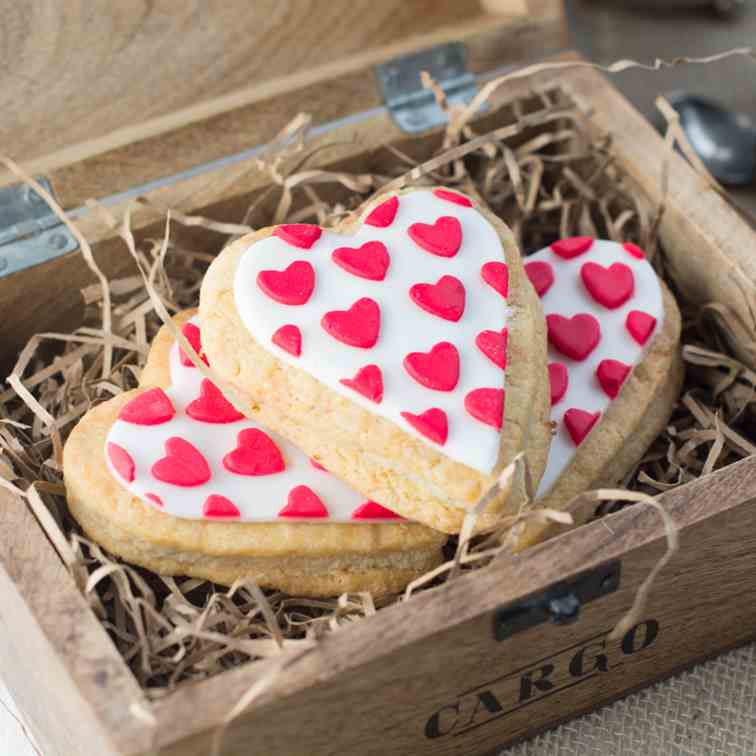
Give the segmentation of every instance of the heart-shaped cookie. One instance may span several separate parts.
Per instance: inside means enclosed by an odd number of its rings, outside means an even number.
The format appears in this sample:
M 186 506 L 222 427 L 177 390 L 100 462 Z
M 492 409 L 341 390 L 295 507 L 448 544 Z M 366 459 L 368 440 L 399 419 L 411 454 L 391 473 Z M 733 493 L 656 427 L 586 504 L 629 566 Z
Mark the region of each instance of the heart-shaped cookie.
M 138 563 L 167 574 L 189 574 L 229 584 L 239 577 L 254 577 L 260 584 L 307 595 L 325 595 L 355 590 L 400 591 L 407 582 L 438 563 L 444 537 L 420 525 L 411 523 L 353 490 L 282 437 L 240 416 L 215 385 L 194 366 L 164 327 L 157 336 L 142 375 L 143 382 L 154 386 L 123 394 L 91 410 L 72 433 L 65 447 L 64 464 L 69 507 L 88 534 L 108 549 Z M 176 318 L 195 351 L 201 344 L 199 322 Z
M 107 457 L 110 468 L 135 496 L 150 503 L 156 495 L 163 512 L 176 517 L 202 519 L 222 510 L 224 518 L 234 517 L 242 522 L 274 522 L 294 516 L 306 520 L 308 511 L 318 521 L 353 523 L 355 511 L 364 504 L 365 498 L 323 469 L 316 469 L 305 455 L 280 436 L 245 419 L 223 395 L 213 382 L 203 376 L 193 364 L 186 365 L 178 345 L 174 343 L 170 351 L 170 387 L 150 389 L 136 396 L 123 406 L 108 433 Z M 172 409 L 171 418 L 162 423 L 145 426 L 142 422 L 144 408 L 158 406 L 165 416 Z M 306 489 L 322 505 L 305 507 L 296 503 Z M 181 327 L 185 334 L 199 331 L 199 320 L 194 319 Z M 221 499 L 232 503 L 234 508 L 219 505 Z M 208 496 L 216 497 L 212 506 L 207 505 Z M 125 454 L 130 461 L 130 468 L 124 461 Z M 300 492 L 292 499 L 294 489 Z M 365 521 L 364 512 L 359 519 Z
M 548 444 L 548 386 L 542 316 L 525 277 L 512 235 L 500 221 L 466 195 L 447 189 L 421 189 L 377 200 L 338 231 L 325 230 L 305 249 L 283 236 L 276 227 L 242 238 L 225 250 L 208 270 L 201 293 L 205 348 L 215 369 L 250 402 L 250 411 L 309 453 L 321 456 L 334 471 L 370 498 L 438 528 L 453 531 L 460 526 L 464 508 L 476 501 L 515 454 L 528 448 L 536 481 Z M 305 302 L 286 302 L 259 279 L 270 271 L 290 271 L 293 265 L 307 266 L 314 286 Z M 281 334 L 296 334 L 295 349 Z M 307 404 L 290 398 L 305 391 Z
M 557 508 L 565 505 L 572 497 L 596 485 L 617 483 L 662 429 L 677 398 L 681 374 L 678 340 L 680 324 L 676 305 L 640 249 L 635 245 L 577 237 L 563 240 L 526 258 L 525 269 L 540 294 L 548 326 L 552 416 L 556 429 L 546 469 L 538 491 L 544 505 Z

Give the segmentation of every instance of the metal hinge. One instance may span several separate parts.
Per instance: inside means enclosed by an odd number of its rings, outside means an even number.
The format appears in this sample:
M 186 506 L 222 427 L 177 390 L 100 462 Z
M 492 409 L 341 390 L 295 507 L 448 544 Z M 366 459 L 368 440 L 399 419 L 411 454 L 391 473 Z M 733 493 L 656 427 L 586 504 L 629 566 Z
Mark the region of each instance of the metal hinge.
M 0 188 L 0 278 L 33 266 L 46 262 L 76 249 L 78 244 L 75 238 L 64 224 L 54 215 L 45 202 L 32 188 L 22 183 Z M 43 178 L 37 176 L 37 180 L 48 192 L 52 191 L 49 182 Z
M 581 606 L 616 591 L 620 586 L 621 566 L 620 561 L 611 561 L 579 575 L 567 581 L 558 582 L 545 591 L 535 594 L 509 605 L 499 607 L 494 611 L 493 622 L 494 637 L 498 641 L 506 640 L 517 633 L 535 626 L 549 620 L 556 624 L 570 624 L 578 619 Z
M 445 114 L 436 102 L 432 92 L 422 87 L 420 73 L 426 70 L 445 92 L 449 103 L 468 103 L 476 93 L 477 89 L 474 76 L 466 68 L 464 44 L 456 42 L 434 47 L 420 52 L 407 55 L 376 66 L 375 71 L 386 105 L 395 121 L 403 131 L 415 134 L 443 124 L 447 121 Z

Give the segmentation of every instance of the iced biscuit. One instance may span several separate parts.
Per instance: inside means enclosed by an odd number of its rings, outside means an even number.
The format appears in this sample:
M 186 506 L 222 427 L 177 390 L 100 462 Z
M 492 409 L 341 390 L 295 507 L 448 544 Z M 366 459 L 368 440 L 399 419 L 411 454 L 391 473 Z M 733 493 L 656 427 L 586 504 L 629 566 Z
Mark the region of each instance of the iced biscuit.
M 476 503 L 516 454 L 526 450 L 534 481 L 540 480 L 549 444 L 545 325 L 540 305 L 527 281 L 511 231 L 485 208 L 461 193 L 438 188 L 411 190 L 380 197 L 333 231 L 300 223 L 267 228 L 233 242 L 211 265 L 202 286 L 200 308 L 207 352 L 216 370 L 246 401 L 246 413 L 282 434 L 369 498 L 446 533 L 459 531 L 467 507 Z M 479 525 L 492 522 L 503 506 L 516 506 L 521 487 L 518 481 L 489 506 Z
M 538 489 L 539 505 L 562 510 L 576 495 L 590 489 L 619 483 L 665 426 L 679 396 L 683 373 L 680 351 L 680 316 L 676 303 L 638 246 L 584 237 L 565 238 L 525 259 L 525 270 L 540 297 L 546 317 L 549 345 L 549 366 L 554 434 L 546 468 Z M 526 545 L 537 538 L 541 527 L 531 527 L 521 545 Z
M 261 585 L 300 595 L 329 595 L 366 590 L 378 594 L 402 590 L 408 582 L 440 563 L 444 536 L 405 519 L 358 494 L 282 438 L 240 415 L 179 349 L 168 329 L 163 327 L 153 343 L 139 389 L 125 393 L 91 410 L 74 429 L 65 447 L 64 470 L 69 508 L 87 534 L 115 554 L 161 573 L 193 576 L 228 585 L 238 578 L 251 577 Z M 198 352 L 202 341 L 198 323 L 184 315 L 176 320 Z

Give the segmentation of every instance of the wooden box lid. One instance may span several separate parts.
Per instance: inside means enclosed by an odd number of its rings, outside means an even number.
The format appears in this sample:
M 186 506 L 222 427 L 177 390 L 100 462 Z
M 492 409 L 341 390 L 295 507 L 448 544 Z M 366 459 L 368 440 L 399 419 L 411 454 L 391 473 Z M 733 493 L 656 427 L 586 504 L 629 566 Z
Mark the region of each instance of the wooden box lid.
M 228 0 L 222 3 L 177 4 L 167 0 L 140 5 L 121 1 L 96 5 L 36 1 L 7 5 L 0 85 L 4 98 L 0 138 L 3 152 L 33 172 L 49 174 L 68 168 L 53 182 L 65 207 L 76 206 L 83 198 L 106 196 L 264 142 L 284 124 L 293 107 L 279 104 L 282 95 L 300 90 L 298 109 L 314 113 L 318 122 L 331 120 L 378 104 L 375 81 L 364 69 L 390 58 L 452 40 L 469 42 L 468 67 L 475 73 L 552 50 L 564 41 L 563 0 L 307 0 Z M 254 119 L 216 118 L 256 104 Z M 201 121 L 208 123 L 208 131 L 186 128 Z M 338 84 L 325 89 L 314 86 L 335 78 Z M 136 151 L 129 146 L 154 140 Z M 0 183 L 13 182 L 7 174 Z

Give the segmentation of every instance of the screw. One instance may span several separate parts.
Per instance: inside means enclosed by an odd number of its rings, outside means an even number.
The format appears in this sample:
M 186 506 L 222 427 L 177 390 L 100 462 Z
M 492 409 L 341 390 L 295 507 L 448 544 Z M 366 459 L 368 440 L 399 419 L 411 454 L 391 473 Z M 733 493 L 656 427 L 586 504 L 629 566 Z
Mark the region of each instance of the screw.
M 580 601 L 574 594 L 570 593 L 562 597 L 549 600 L 548 608 L 552 619 L 555 624 L 568 624 L 574 622 L 578 618 L 580 607 Z
M 68 241 L 65 235 L 61 233 L 57 232 L 48 237 L 47 244 L 59 250 L 63 249 L 68 245 Z

